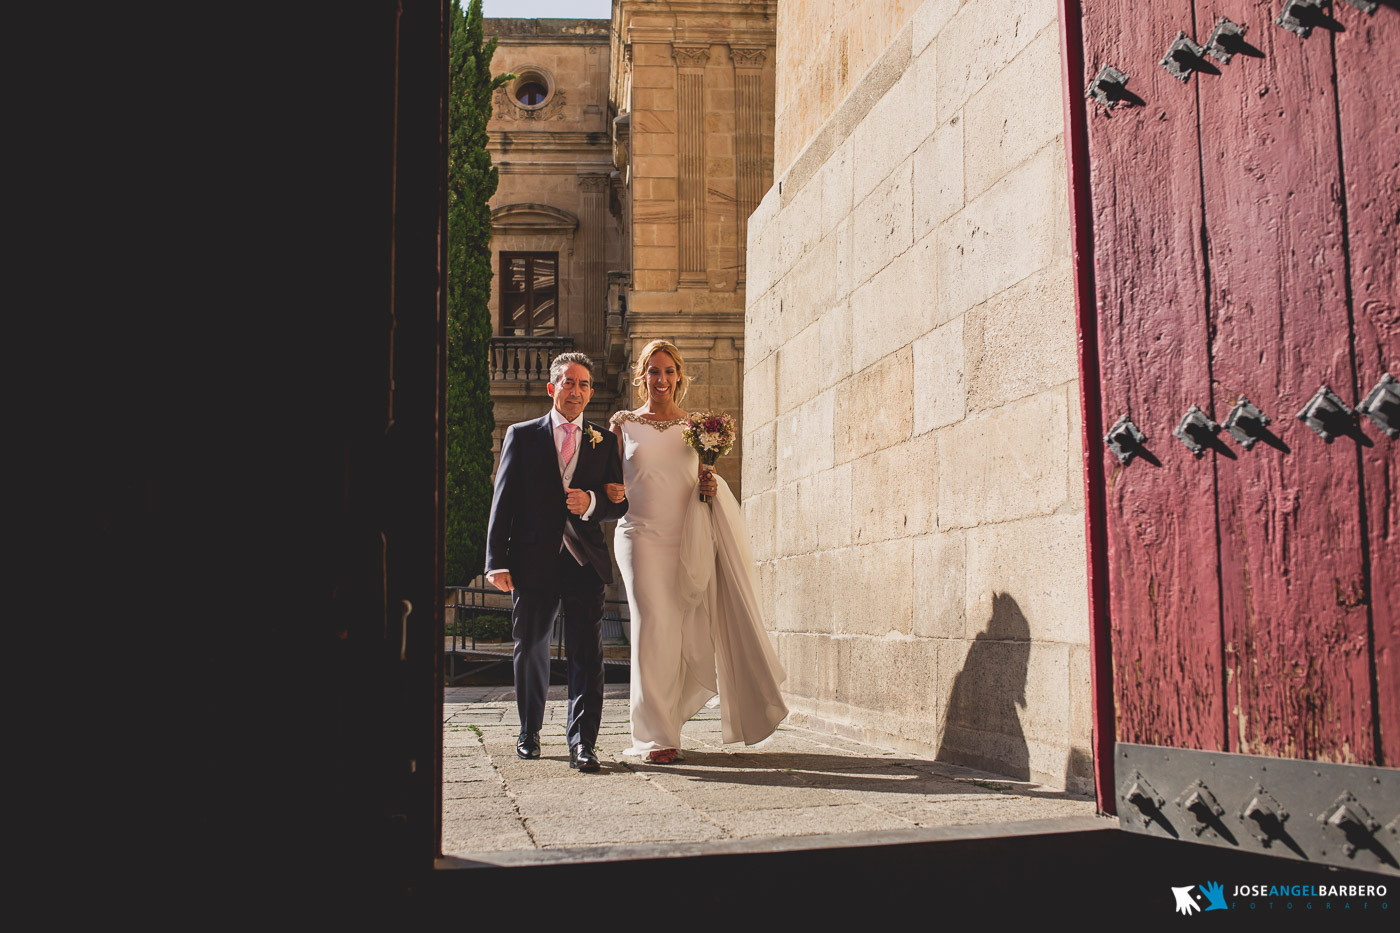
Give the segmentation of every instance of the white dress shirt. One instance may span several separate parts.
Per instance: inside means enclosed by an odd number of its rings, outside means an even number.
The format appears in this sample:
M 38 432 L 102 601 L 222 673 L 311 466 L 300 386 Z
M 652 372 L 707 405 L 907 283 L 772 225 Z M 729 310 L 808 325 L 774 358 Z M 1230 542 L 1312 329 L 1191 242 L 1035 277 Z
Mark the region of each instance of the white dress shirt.
M 583 444 L 588 441 L 583 422 L 582 414 L 571 421 L 563 416 L 557 408 L 550 407 L 551 428 L 557 456 L 559 457 L 561 479 L 565 489 L 569 488 Z M 562 461 L 562 450 L 566 432 L 560 429 L 565 423 L 573 423 L 578 429 L 575 449 L 569 463 Z M 585 490 L 590 498 L 590 505 L 580 517 L 584 520 L 588 520 L 596 507 L 596 498 L 592 491 Z
M 582 414 L 571 421 L 563 416 L 556 408 L 550 407 L 550 424 L 563 487 L 568 489 L 575 471 L 582 446 L 588 440 Z M 562 450 L 566 434 L 560 427 L 566 423 L 573 423 L 578 429 L 574 454 L 566 464 L 562 458 Z M 596 508 L 596 496 L 591 490 L 584 490 L 589 494 L 590 504 L 580 518 L 588 521 Z M 502 572 L 507 568 L 489 568 L 484 572 L 488 580 L 495 574 Z M 581 565 L 585 563 L 581 556 L 570 546 L 569 551 Z M 568 541 L 561 541 L 561 550 L 568 546 Z

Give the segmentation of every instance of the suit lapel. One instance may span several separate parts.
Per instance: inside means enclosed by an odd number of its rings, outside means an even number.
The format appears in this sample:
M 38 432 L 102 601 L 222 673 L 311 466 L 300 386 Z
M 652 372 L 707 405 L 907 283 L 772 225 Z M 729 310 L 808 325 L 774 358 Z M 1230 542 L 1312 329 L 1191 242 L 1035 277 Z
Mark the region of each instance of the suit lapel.
M 539 442 L 542 446 L 542 453 L 547 454 L 551 469 L 556 481 L 560 480 L 560 475 L 558 451 L 554 443 L 552 419 L 552 415 L 548 413 L 536 422 L 539 438 Z
M 578 487 L 579 478 L 583 473 L 592 446 L 588 435 L 589 425 L 586 419 L 582 421 L 578 439 L 579 445 L 579 450 L 573 478 L 573 485 Z

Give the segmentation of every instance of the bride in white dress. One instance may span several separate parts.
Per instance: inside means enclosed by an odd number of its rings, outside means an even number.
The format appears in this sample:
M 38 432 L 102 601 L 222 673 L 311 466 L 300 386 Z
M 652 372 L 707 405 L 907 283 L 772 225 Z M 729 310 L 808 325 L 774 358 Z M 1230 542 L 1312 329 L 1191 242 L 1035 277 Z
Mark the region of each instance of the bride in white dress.
M 623 458 L 624 484 L 607 487 L 612 502 L 628 498 L 628 511 L 616 527 L 615 554 L 626 587 L 631 619 L 631 669 L 630 702 L 633 745 L 624 754 L 641 755 L 653 763 L 670 763 L 680 754 L 682 725 L 717 694 L 721 697 L 722 739 L 726 742 L 756 743 L 770 736 L 788 712 L 778 689 L 785 676 L 761 623 L 755 573 L 739 506 L 722 478 L 700 465 L 698 455 L 685 444 L 682 433 L 688 414 L 678 406 L 686 387 L 683 359 L 674 344 L 654 339 L 639 355 L 633 381 L 643 402 L 637 410 L 616 412 L 611 422 Z M 711 504 L 700 503 L 700 492 L 714 497 Z

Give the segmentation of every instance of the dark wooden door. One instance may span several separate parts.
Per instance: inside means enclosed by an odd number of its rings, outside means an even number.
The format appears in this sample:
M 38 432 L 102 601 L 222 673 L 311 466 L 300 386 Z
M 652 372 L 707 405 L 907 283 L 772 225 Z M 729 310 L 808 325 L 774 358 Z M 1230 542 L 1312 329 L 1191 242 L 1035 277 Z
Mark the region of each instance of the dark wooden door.
M 1109 64 L 1130 76 L 1115 106 L 1087 103 L 1103 424 L 1127 416 L 1146 437 L 1126 464 L 1105 447 L 1109 587 L 1117 741 L 1393 767 L 1400 759 L 1400 683 L 1397 679 L 1400 476 L 1395 442 L 1366 417 L 1329 442 L 1295 416 L 1324 384 L 1353 408 L 1387 372 L 1400 376 L 1400 333 L 1395 274 L 1400 214 L 1400 9 L 1384 4 L 1370 14 L 1340 1 L 1303 37 L 1274 23 L 1283 5 L 1273 0 L 1176 0 L 1146 5 L 1117 1 L 1083 4 L 1084 86 Z M 1226 431 L 1207 437 L 1199 457 L 1172 433 L 1192 405 L 1220 424 L 1243 397 L 1273 420 L 1249 450 Z M 1182 81 L 1161 64 L 1178 32 L 1204 46 L 1221 17 L 1246 28 L 1228 61 L 1186 55 L 1197 67 Z

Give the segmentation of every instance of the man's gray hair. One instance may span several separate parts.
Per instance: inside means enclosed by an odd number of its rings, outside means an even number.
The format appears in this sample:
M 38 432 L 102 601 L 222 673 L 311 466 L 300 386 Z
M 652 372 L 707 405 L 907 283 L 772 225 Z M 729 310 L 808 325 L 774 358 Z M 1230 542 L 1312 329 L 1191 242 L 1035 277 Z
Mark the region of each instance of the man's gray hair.
M 558 384 L 565 367 L 570 364 L 578 364 L 584 366 L 589 372 L 591 381 L 594 366 L 592 360 L 581 352 L 571 351 L 562 353 L 555 357 L 551 363 L 549 373 L 551 384 Z

